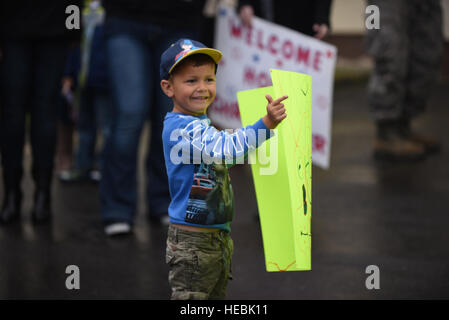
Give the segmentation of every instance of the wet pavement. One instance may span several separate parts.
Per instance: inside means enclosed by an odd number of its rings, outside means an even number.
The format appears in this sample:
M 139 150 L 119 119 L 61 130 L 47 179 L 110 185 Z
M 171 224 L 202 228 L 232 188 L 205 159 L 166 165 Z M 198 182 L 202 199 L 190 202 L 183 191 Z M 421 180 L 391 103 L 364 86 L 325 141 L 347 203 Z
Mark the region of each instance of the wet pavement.
M 380 164 L 371 157 L 374 127 L 369 117 L 364 83 L 347 83 L 336 85 L 334 97 L 332 152 L 330 171 L 314 167 L 312 174 L 313 207 L 312 212 L 312 271 L 267 273 L 265 269 L 260 226 L 256 218 L 257 205 L 249 166 L 238 166 L 231 170 L 236 202 L 232 234 L 235 245 L 233 264 L 233 279 L 228 286 L 228 299 L 414 299 L 449 298 L 449 129 L 449 84 L 441 84 L 436 88 L 427 113 L 416 122 L 417 130 L 441 137 L 443 144 L 443 152 L 416 164 Z M 56 180 L 53 186 L 54 218 L 51 224 L 34 226 L 29 216 L 32 204 L 32 185 L 28 172 L 23 182 L 25 197 L 21 222 L 8 226 L 0 226 L 0 299 L 168 299 L 169 293 L 165 260 L 166 228 L 150 225 L 146 219 L 142 190 L 134 235 L 122 238 L 108 238 L 104 235 L 99 215 L 98 188 L 92 184 L 63 185 Z M 78 266 L 80 273 L 80 290 L 66 289 L 66 268 L 69 264 Z M 365 272 L 368 265 L 378 265 L 380 273 L 380 289 L 368 290 L 364 284 L 368 276 Z M 0 196 L 4 192 L 0 184 Z

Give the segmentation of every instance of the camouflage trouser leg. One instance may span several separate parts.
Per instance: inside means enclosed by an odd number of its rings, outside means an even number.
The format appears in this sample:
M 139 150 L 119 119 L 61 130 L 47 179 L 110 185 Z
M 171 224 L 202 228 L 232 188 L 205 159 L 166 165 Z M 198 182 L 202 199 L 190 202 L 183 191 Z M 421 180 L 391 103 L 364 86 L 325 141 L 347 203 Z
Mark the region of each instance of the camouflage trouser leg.
M 368 52 L 375 59 L 375 66 L 368 87 L 368 101 L 375 120 L 380 120 L 404 118 L 410 118 L 423 111 L 430 94 L 431 89 L 435 83 L 442 58 L 443 46 L 441 6 L 439 0 L 369 0 L 367 4 L 379 6 L 380 16 L 380 29 L 367 30 L 367 39 Z
M 231 262 L 233 250 L 233 242 L 230 236 L 226 231 L 210 232 L 193 232 L 180 229 L 170 225 L 168 233 L 166 256 L 166 261 L 169 266 L 169 282 L 171 289 L 171 299 L 179 300 L 190 299 L 200 300 L 205 299 L 225 299 L 228 279 L 232 279 L 231 266 Z

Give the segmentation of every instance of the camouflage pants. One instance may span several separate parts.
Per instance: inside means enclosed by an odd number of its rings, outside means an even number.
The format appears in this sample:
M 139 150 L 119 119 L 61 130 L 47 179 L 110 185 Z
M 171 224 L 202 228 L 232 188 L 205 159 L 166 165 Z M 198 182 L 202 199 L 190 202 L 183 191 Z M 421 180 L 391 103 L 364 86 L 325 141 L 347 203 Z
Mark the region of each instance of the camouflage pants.
M 366 38 L 368 53 L 374 57 L 375 65 L 368 87 L 368 101 L 375 120 L 384 120 L 404 118 L 410 118 L 424 111 L 432 87 L 435 83 L 442 59 L 443 48 L 442 19 L 441 5 L 439 0 L 368 0 L 368 4 L 378 6 L 380 15 L 380 28 L 367 30 Z
M 183 230 L 170 225 L 168 232 L 167 246 L 166 251 L 166 261 L 169 266 L 169 282 L 171 289 L 171 299 L 176 300 L 183 300 L 192 299 L 196 300 L 213 299 L 225 299 L 228 279 L 232 279 L 231 266 L 231 261 L 233 250 L 233 242 L 228 232 L 224 231 L 210 232 L 195 232 Z

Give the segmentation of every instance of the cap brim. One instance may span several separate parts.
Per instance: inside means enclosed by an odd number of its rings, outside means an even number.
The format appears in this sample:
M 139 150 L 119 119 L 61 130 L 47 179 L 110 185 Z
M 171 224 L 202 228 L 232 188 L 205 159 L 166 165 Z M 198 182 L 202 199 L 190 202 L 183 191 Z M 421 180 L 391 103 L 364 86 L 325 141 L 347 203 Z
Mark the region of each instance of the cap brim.
M 207 48 L 199 48 L 190 51 L 183 56 L 177 61 L 175 62 L 171 68 L 170 67 L 169 74 L 170 74 L 175 67 L 182 61 L 186 58 L 194 54 L 201 54 L 199 53 L 205 54 L 211 57 L 216 64 L 218 64 L 221 59 L 223 55 L 221 51 L 215 49 Z

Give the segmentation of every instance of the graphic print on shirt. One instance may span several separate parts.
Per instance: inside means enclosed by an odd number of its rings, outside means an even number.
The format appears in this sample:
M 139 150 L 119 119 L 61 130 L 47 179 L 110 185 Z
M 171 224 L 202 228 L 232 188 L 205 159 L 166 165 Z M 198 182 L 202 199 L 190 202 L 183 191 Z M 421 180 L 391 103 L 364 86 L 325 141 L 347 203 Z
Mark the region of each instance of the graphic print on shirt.
M 186 211 L 185 222 L 196 224 L 206 225 L 221 224 L 232 221 L 234 212 L 233 207 L 233 192 L 227 167 L 225 165 L 216 163 L 208 164 L 203 163 L 195 165 L 192 187 L 190 193 Z

